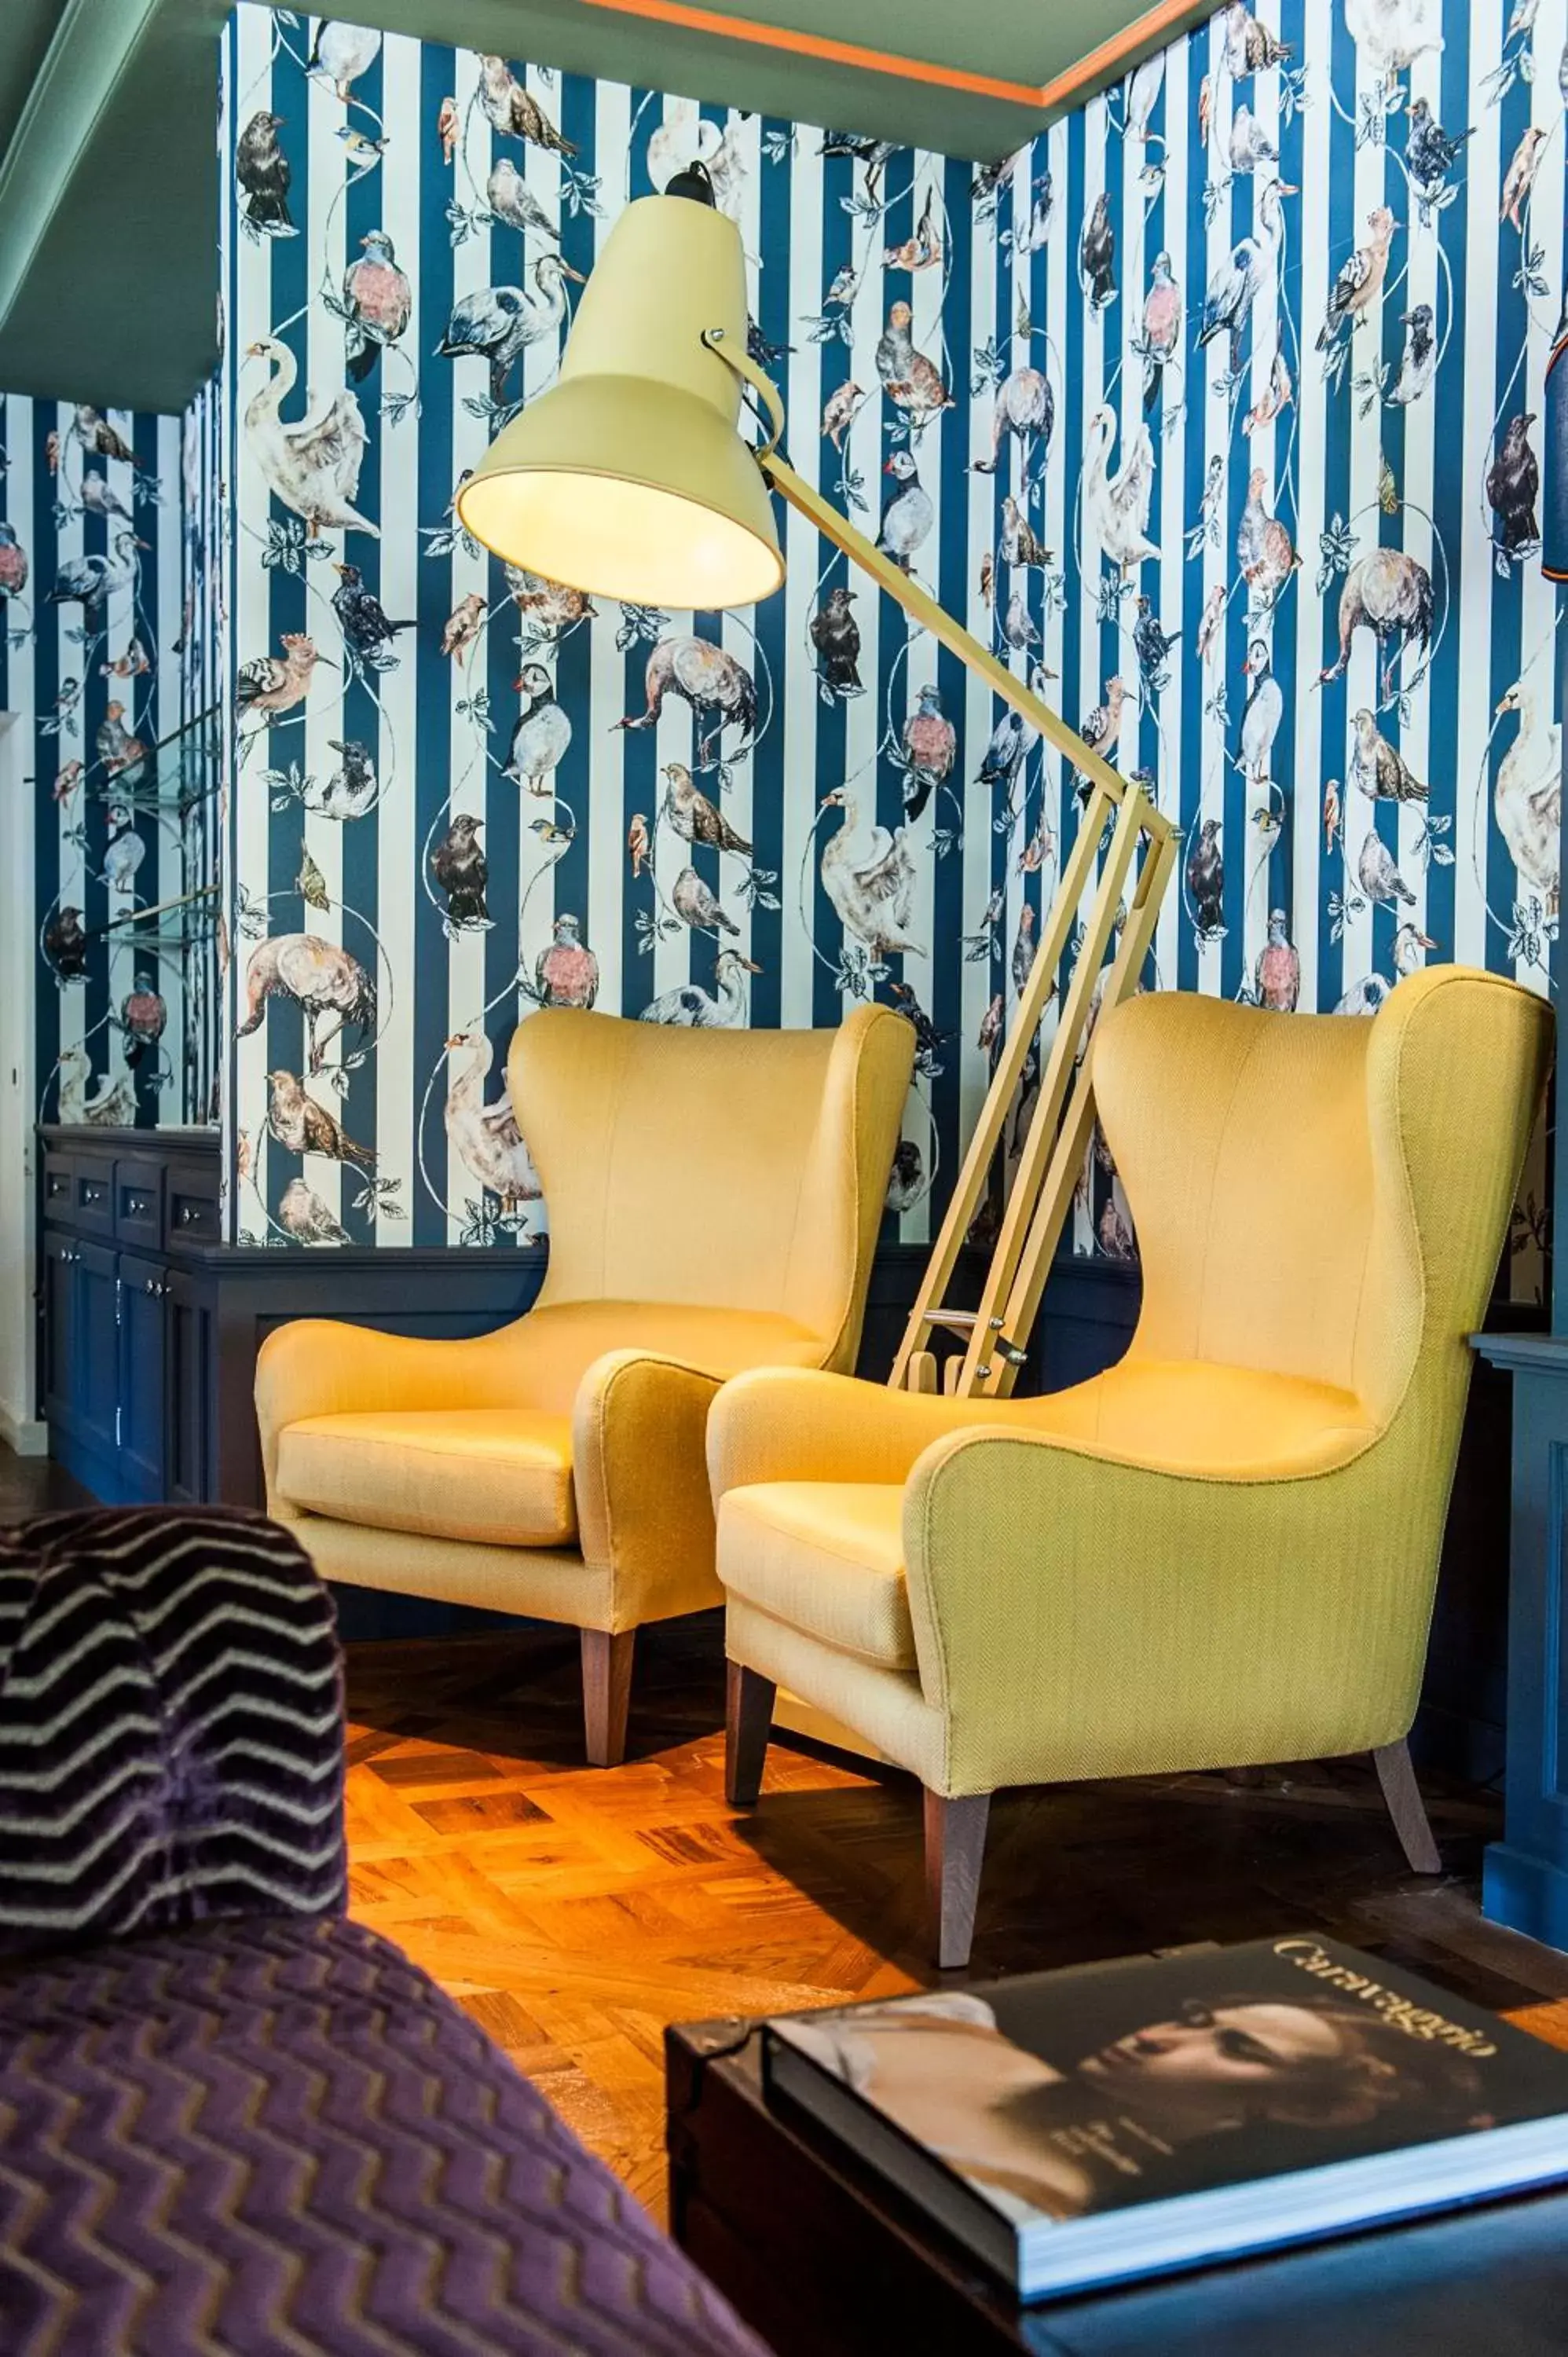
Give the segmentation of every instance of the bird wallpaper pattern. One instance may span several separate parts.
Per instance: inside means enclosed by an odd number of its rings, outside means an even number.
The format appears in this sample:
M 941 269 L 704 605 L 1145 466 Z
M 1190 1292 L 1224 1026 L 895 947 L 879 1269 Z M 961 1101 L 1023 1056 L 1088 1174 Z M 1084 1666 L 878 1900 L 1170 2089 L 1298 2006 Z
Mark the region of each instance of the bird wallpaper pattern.
M 623 607 L 499 565 L 463 534 L 453 493 L 504 420 L 553 380 L 575 296 L 622 206 L 700 160 L 749 256 L 754 349 L 785 393 L 792 461 L 1128 774 L 1144 774 L 1182 831 L 1182 856 L 1146 979 L 1273 1006 L 1367 1014 L 1425 959 L 1479 963 L 1544 990 L 1558 920 L 1561 759 L 1555 687 L 1556 595 L 1540 572 L 1542 377 L 1562 310 L 1568 0 L 1238 0 L 1004 164 L 989 167 L 369 31 L 288 8 L 241 7 L 228 60 L 227 269 L 238 747 L 231 840 L 233 1234 L 285 1243 L 529 1243 L 543 1231 L 536 1179 L 504 1092 L 504 1049 L 516 1019 L 548 1003 L 687 1024 L 825 1024 L 873 994 L 916 1025 L 918 1069 L 888 1199 L 899 1235 L 923 1239 L 950 1180 L 1082 808 L 1076 776 L 792 514 L 782 519 L 789 582 L 765 606 L 716 618 Z M 1135 1247 L 1115 1174 L 1091 1166 L 1075 1218 L 1075 1248 L 1126 1257 Z
M 38 955 L 35 1091 L 41 1119 L 155 1127 L 212 1119 L 220 1047 L 210 943 L 218 911 L 216 733 L 193 725 L 217 702 L 221 576 L 215 523 L 220 407 L 210 387 L 180 419 L 0 395 L 0 707 L 17 717 L 27 785 L 36 802 L 32 916 Z M 156 751 L 185 729 L 183 751 Z

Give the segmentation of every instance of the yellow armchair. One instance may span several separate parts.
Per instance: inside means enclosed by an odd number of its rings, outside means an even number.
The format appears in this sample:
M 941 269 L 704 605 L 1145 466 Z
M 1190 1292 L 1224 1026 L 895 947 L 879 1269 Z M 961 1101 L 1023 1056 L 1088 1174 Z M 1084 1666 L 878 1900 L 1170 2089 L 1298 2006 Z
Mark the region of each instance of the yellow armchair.
M 837 1031 L 736 1033 L 673 1029 L 573 1011 L 543 1010 L 518 1027 L 508 1062 L 511 1100 L 539 1169 L 552 1222 L 548 1272 L 535 1309 L 499 1331 L 467 1341 L 424 1341 L 328 1320 L 296 1321 L 270 1335 L 258 1357 L 256 1399 L 269 1512 L 294 1530 L 327 1578 L 564 1621 L 581 1630 L 588 1758 L 612 1765 L 623 1755 L 635 1631 L 639 1624 L 716 1604 L 714 1513 L 703 1452 L 707 1411 L 722 1381 L 758 1363 L 846 1370 L 857 1352 L 869 1271 L 913 1059 L 913 1027 L 886 1008 L 859 1007 Z
M 1550 1052 L 1549 1009 L 1512 983 L 1448 966 L 1404 981 L 1372 1020 L 1280 1016 L 1175 993 L 1139 997 L 1102 1019 L 1094 1050 L 1100 1116 L 1136 1224 L 1144 1277 L 1140 1323 L 1124 1361 L 1093 1381 L 1038 1400 L 949 1402 L 800 1370 L 747 1373 L 720 1393 L 708 1428 L 729 1655 L 728 1783 L 738 1805 L 756 1802 L 778 1684 L 854 1730 L 925 1786 L 928 1889 L 942 1965 L 968 1959 L 990 1793 L 1004 1785 L 1227 1767 L 1371 1749 L 1412 1866 L 1438 1866 L 1404 1744 L 1417 1702 L 1471 1359 L 1466 1338 L 1484 1314 Z

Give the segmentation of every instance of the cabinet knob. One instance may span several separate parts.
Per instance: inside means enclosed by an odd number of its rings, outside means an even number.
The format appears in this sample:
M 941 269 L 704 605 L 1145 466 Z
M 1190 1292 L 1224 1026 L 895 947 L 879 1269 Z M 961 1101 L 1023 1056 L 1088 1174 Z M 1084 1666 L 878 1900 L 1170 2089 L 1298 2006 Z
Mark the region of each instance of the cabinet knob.
M 162 1289 L 157 1280 L 153 1278 L 149 1278 L 144 1281 L 143 1290 L 147 1297 L 156 1298 L 160 1296 Z

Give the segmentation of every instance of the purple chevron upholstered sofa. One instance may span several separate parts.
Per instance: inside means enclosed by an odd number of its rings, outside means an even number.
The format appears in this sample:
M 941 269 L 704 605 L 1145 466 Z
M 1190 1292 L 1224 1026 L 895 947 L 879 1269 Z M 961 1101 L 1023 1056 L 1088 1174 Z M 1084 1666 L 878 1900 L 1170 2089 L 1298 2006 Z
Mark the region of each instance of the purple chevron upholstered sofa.
M 722 2300 L 462 2011 L 391 1944 L 346 1921 L 340 1662 L 328 1596 L 292 1540 L 255 1515 L 150 1512 L 53 1514 L 0 1536 L 0 2352 L 16 2357 L 766 2357 Z

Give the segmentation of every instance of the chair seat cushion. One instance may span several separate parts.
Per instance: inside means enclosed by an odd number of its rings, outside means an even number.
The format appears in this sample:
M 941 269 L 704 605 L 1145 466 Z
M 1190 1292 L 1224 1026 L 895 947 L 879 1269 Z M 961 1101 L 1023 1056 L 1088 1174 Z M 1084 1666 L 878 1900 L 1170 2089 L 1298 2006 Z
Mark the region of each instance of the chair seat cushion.
M 844 1652 L 886 1669 L 911 1670 L 916 1660 L 904 1568 L 901 1485 L 781 1482 L 742 1487 L 725 1495 L 719 1516 L 718 1564 L 725 1588 L 777 1620 Z
M 454 1408 L 365 1412 L 313 1416 L 287 1425 L 280 1435 L 277 1488 L 287 1503 L 300 1510 L 379 1528 L 450 1539 L 522 1546 L 571 1545 L 577 1536 L 570 1416 L 521 1408 Z

